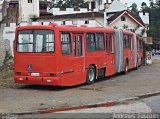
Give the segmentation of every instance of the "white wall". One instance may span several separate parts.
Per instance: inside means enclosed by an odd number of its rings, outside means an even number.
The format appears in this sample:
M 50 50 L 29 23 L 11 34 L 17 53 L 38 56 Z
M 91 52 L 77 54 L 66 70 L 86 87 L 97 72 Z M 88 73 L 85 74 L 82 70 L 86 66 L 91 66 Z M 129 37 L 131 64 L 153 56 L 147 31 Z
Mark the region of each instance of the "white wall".
M 2 4 L 0 4 L 0 21 L 2 21 Z
M 74 11 L 74 8 L 66 8 L 66 10 L 65 11 L 61 11 L 60 8 L 53 8 L 50 10 L 50 14 L 51 13 L 54 15 L 60 15 L 69 14 L 82 13 L 88 12 L 88 9 L 86 8 L 80 8 L 80 11 Z
M 64 25 L 75 25 L 79 26 L 82 25 L 86 25 L 90 27 L 102 27 L 103 25 L 103 18 L 93 18 L 95 19 L 87 18 L 77 18 L 79 19 L 76 18 L 74 19 L 65 19 L 51 20 L 52 19 L 48 20 L 50 19 L 44 20 L 39 20 L 40 24 L 42 21 L 44 25 L 45 21 L 46 23 L 53 22 L 59 25 L 62 25 L 63 23 L 64 20 L 66 24 Z M 85 24 L 85 21 L 88 21 L 89 23 L 90 24 Z
M 119 29 L 123 29 L 124 24 L 128 26 L 127 30 L 128 29 L 134 29 L 138 26 L 140 26 L 132 20 L 127 16 L 125 14 L 126 21 L 121 21 L 121 17 L 116 20 L 116 21 L 109 25 L 109 26 L 113 28 L 115 26 L 119 28 Z M 140 28 L 136 30 L 137 35 L 138 34 L 141 34 L 141 30 L 145 27 L 138 27 Z
M 149 25 L 149 13 L 142 14 L 144 13 L 142 12 L 140 12 L 139 15 L 144 23 L 144 24 Z
M 10 44 L 10 46 L 12 54 L 13 56 L 13 42 L 15 37 L 16 23 L 11 23 L 9 27 L 5 27 L 3 33 L 3 40 L 9 40 Z
M 89 5 L 89 9 L 91 9 L 91 3 L 94 2 L 95 2 L 95 9 L 92 11 L 96 11 L 103 10 L 104 9 L 104 5 L 106 2 L 106 0 L 84 0 L 86 3 L 87 1 Z M 108 0 L 108 3 L 111 4 L 113 2 L 110 0 Z M 100 2 L 101 1 L 101 4 L 99 4 Z M 116 1 L 118 0 L 114 0 Z
M 29 22 L 29 19 L 35 15 L 37 17 L 39 17 L 39 0 L 32 0 L 33 2 L 32 3 L 28 3 L 28 0 L 19 0 L 19 13 L 20 17 L 19 18 L 19 22 Z

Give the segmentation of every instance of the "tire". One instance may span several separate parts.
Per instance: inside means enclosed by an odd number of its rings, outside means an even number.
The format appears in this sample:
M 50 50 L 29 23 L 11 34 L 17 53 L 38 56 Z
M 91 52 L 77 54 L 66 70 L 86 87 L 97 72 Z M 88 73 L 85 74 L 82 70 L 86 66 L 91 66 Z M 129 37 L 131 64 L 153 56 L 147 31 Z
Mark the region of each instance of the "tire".
M 86 78 L 86 84 L 90 85 L 93 84 L 96 78 L 96 73 L 95 69 L 92 65 L 90 66 L 89 67 L 87 71 Z
M 127 74 L 128 70 L 128 63 L 126 59 L 125 65 L 124 74 Z

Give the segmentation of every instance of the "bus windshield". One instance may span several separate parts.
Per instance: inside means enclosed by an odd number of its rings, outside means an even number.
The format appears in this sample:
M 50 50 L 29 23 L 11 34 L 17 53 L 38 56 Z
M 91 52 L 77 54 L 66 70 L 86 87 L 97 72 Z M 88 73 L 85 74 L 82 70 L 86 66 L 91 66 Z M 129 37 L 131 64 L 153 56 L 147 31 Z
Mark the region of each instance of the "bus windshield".
M 18 32 L 17 48 L 17 52 L 23 52 L 30 53 L 28 52 L 41 53 L 54 52 L 55 41 L 54 38 L 54 32 L 51 30 L 23 30 Z

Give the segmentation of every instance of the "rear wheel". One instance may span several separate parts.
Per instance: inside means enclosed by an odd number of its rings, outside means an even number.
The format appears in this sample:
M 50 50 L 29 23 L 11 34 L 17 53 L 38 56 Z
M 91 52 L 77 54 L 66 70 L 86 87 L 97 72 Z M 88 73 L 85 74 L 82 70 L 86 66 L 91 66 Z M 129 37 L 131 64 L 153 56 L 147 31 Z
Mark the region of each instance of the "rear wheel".
M 95 69 L 92 65 L 90 66 L 89 67 L 87 71 L 86 79 L 86 83 L 89 85 L 94 83 L 96 76 Z

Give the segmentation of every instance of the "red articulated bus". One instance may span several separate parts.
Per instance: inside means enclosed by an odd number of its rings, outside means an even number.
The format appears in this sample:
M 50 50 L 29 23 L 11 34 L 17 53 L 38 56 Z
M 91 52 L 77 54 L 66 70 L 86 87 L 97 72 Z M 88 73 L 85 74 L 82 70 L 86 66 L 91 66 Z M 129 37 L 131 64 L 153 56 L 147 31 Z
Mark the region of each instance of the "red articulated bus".
M 15 66 L 14 75 L 14 79 L 16 83 L 25 84 L 49 85 L 54 86 L 71 86 L 80 84 L 84 83 L 91 84 L 98 78 L 112 75 L 116 73 L 122 72 L 127 73 L 129 69 L 133 69 L 140 65 L 137 44 L 138 40 L 136 35 L 134 33 L 122 30 L 115 30 L 111 28 L 98 28 L 88 27 L 62 26 L 58 26 L 54 24 L 50 24 L 47 26 L 28 26 L 18 27 L 16 30 L 15 40 L 14 47 L 14 68 Z

